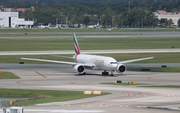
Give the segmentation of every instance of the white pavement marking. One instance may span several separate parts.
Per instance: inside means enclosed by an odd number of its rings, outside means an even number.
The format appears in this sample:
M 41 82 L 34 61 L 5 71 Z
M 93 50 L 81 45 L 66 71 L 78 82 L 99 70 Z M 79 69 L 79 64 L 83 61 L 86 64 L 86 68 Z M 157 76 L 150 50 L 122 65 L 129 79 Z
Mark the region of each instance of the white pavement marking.
M 124 49 L 122 50 L 82 50 L 82 53 L 89 54 L 100 54 L 115 53 L 173 53 L 180 52 L 180 49 Z M 2 51 L 1 50 L 0 55 L 47 55 L 52 54 L 50 55 L 55 54 L 75 54 L 74 50 L 64 50 L 60 51 Z
M 98 106 L 103 107 L 109 106 L 106 104 L 101 104 Z
M 176 95 L 171 95 L 165 94 L 167 95 L 163 94 L 146 94 L 140 93 L 142 94 L 136 93 L 121 93 L 121 96 L 128 97 L 155 97 L 168 98 L 180 98 L 180 96 Z
M 119 107 L 124 108 L 126 108 L 130 106 L 128 105 L 119 105 Z

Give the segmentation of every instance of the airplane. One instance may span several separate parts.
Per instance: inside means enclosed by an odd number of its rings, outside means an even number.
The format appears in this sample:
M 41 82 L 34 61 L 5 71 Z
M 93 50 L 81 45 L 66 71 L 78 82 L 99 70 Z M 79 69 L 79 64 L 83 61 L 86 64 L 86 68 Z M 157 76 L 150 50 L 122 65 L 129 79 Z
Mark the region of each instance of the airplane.
M 95 26 L 94 25 L 90 25 L 86 28 L 95 28 Z
M 86 28 L 100 28 L 99 23 L 95 24 L 97 25 L 90 25 Z
M 114 58 L 110 57 L 97 55 L 83 54 L 81 52 L 80 47 L 77 40 L 75 32 L 74 34 L 73 32 L 74 49 L 76 54 L 72 57 L 68 57 L 66 58 L 70 58 L 74 60 L 74 62 L 57 61 L 55 60 L 40 59 L 30 58 L 22 58 L 20 59 L 26 60 L 39 61 L 46 62 L 57 63 L 61 64 L 72 65 L 75 72 L 79 74 L 80 75 L 85 75 L 86 69 L 95 70 L 103 70 L 102 75 L 109 75 L 109 71 L 111 72 L 110 76 L 114 76 L 113 73 L 113 72 L 124 73 L 127 69 L 125 65 L 123 64 L 134 62 L 145 60 L 151 59 L 154 57 L 150 57 L 144 58 L 136 59 L 121 61 L 116 61 Z
M 41 24 L 42 25 L 38 26 L 38 28 L 43 29 L 47 28 L 48 30 L 51 24 L 50 23 L 46 26 Z

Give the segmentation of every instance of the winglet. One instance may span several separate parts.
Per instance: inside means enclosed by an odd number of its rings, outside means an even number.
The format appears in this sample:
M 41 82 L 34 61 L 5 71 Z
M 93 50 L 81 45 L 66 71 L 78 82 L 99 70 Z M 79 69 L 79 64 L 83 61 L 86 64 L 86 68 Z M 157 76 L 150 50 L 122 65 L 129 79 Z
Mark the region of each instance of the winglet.
M 77 55 L 80 54 L 80 49 L 76 36 L 74 32 L 73 34 L 74 46 L 75 51 Z

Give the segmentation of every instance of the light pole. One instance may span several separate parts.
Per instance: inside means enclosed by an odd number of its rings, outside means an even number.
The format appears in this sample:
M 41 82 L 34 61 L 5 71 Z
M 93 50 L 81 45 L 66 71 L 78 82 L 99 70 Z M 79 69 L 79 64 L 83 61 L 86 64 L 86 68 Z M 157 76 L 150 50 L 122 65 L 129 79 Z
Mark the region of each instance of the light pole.
M 36 1 L 36 9 L 37 7 L 37 0 Z
M 67 28 L 68 20 L 68 16 L 67 14 L 66 22 L 66 26 Z
M 143 25 L 144 27 L 143 23 L 144 25 L 143 20 L 147 17 L 145 16 L 142 20 L 142 28 L 144 28 Z
M 115 22 L 115 17 L 120 17 L 122 15 L 118 15 L 116 16 L 112 16 L 112 28 L 116 26 L 114 26 L 115 24 L 114 25 Z
M 122 27 L 124 18 L 123 20 L 122 18 L 121 23 L 121 29 Z
M 107 28 L 107 20 L 106 22 L 106 30 Z
M 55 23 L 57 26 L 57 18 L 55 18 Z
M 99 23 L 101 28 L 102 24 L 101 15 L 100 16 L 100 22 Z
M 143 29 L 143 18 L 142 21 L 142 26 L 141 26 Z
M 112 24 L 111 28 L 113 28 L 114 24 L 113 26 L 114 22 L 114 16 L 112 16 Z

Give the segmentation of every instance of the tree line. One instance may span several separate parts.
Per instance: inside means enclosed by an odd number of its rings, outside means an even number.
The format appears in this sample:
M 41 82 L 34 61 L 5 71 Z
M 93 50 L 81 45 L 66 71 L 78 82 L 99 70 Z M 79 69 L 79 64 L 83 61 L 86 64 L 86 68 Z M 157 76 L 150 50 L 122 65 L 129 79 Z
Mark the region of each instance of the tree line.
M 178 0 L 75 0 L 77 1 L 71 0 L 16 0 L 1 0 L 0 3 L 1 4 L 5 7 L 19 8 L 22 7 L 28 8 L 25 13 L 20 12 L 20 17 L 25 19 L 28 20 L 34 20 L 36 25 L 40 23 L 48 24 L 49 23 L 56 25 L 54 24 L 69 24 L 67 25 L 72 26 L 75 24 L 93 25 L 98 23 L 103 26 L 124 27 L 150 27 L 157 26 L 158 22 L 162 22 L 154 18 L 153 12 L 157 10 L 164 10 L 168 11 L 177 12 L 180 10 L 180 1 Z

